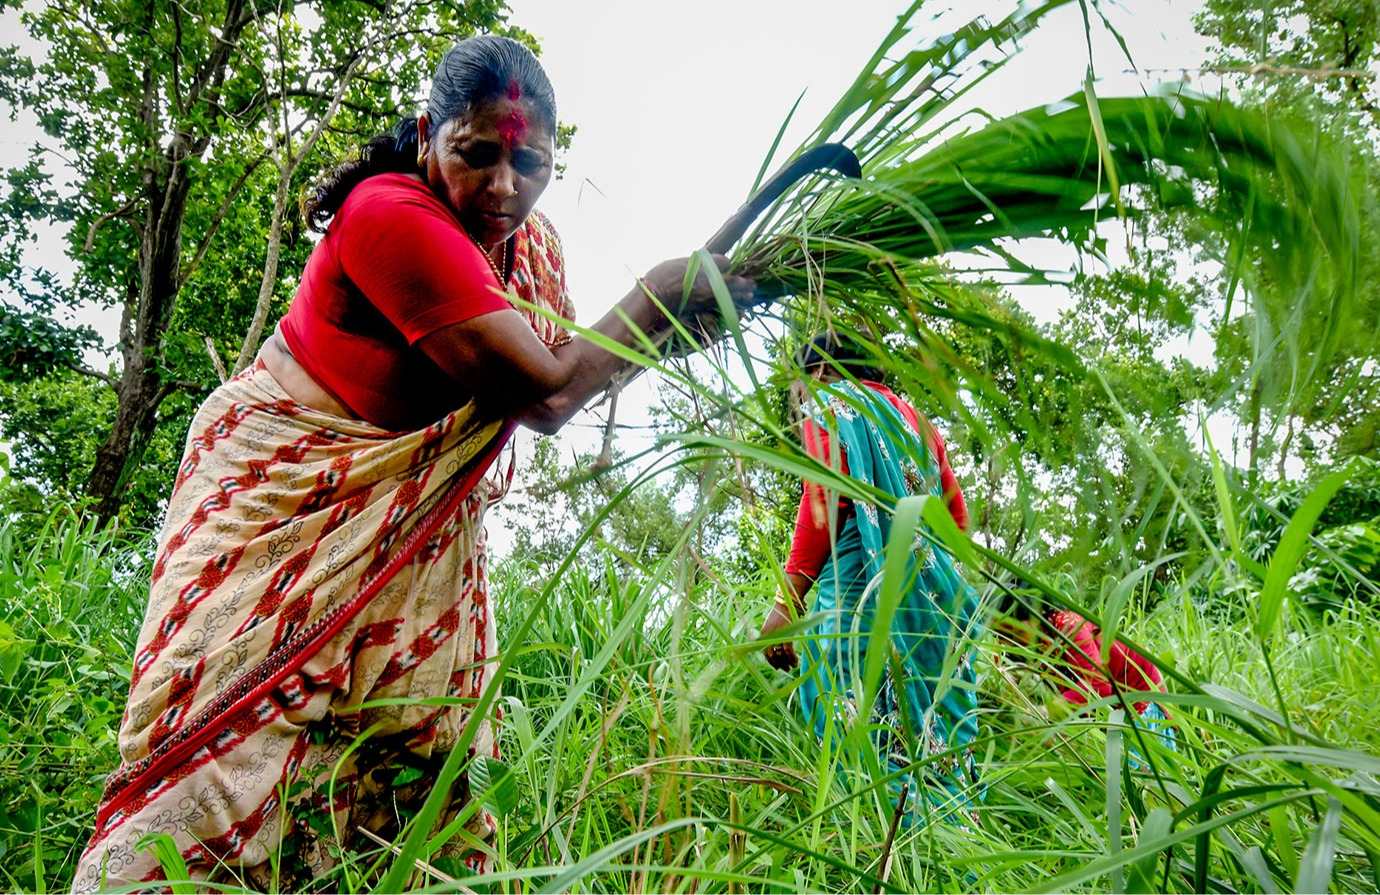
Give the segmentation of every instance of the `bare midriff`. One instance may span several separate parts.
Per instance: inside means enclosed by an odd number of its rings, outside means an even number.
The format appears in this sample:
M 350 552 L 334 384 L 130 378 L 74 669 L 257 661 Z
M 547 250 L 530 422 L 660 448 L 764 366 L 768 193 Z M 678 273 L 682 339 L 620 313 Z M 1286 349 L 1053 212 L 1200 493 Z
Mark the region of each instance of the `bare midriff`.
M 294 401 L 316 410 L 335 416 L 348 419 L 360 418 L 318 383 L 292 355 L 280 333 L 275 329 L 274 333 L 264 344 L 259 354 L 268 371 L 283 389 Z

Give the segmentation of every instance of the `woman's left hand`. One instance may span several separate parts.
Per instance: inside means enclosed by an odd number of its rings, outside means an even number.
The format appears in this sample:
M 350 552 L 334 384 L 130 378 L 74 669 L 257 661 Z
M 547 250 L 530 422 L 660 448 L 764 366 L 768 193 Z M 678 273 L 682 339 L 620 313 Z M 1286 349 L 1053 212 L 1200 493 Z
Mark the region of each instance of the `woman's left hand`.
M 687 290 L 685 280 L 691 264 L 699 265 L 695 258 L 683 258 L 661 263 L 648 272 L 642 282 L 690 333 L 690 341 L 678 333 L 670 322 L 662 318 L 658 328 L 668 339 L 662 351 L 668 356 L 683 356 L 702 349 L 716 342 L 723 336 L 725 329 L 720 307 L 706 271 L 701 266 Z M 723 279 L 732 303 L 740 309 L 753 305 L 756 287 L 752 280 L 727 273 L 730 267 L 730 260 L 722 255 L 711 255 L 712 259 Z
M 788 642 L 772 643 L 765 647 L 764 655 L 769 664 L 782 671 L 791 671 L 799 665 L 799 659 L 792 643 Z M 779 598 L 773 606 L 758 635 L 759 640 L 772 637 L 777 630 L 790 624 L 793 620 L 788 605 Z

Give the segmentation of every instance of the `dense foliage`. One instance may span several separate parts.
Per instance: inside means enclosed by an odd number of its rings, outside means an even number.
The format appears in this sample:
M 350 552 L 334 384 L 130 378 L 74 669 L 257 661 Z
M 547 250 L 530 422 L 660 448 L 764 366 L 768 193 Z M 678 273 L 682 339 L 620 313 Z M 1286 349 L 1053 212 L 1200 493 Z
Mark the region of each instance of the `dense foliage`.
M 505 23 L 506 7 L 498 2 L 349 2 L 264 4 L 231 0 L 102 2 L 17 4 L 26 42 L 0 48 L 0 95 L 8 117 L 41 125 L 48 145 L 34 145 L 29 163 L 7 172 L 0 199 L 0 400 L 0 434 L 15 441 L 17 483 L 91 502 L 102 519 L 120 513 L 147 525 L 164 496 L 167 454 L 178 449 L 192 409 L 217 382 L 247 366 L 295 289 L 296 277 L 312 248 L 296 206 L 304 187 L 369 137 L 415 111 L 423 84 L 441 53 L 461 37 L 483 30 L 533 40 Z M 86 403 L 86 432 L 66 432 L 69 456 L 59 464 L 28 440 L 74 401 Z M 92 329 L 77 322 L 97 308 L 114 312 L 121 321 L 115 345 L 100 345 L 114 360 L 89 367 L 84 350 L 98 344 Z M 61 265 L 30 252 L 36 239 L 64 240 Z

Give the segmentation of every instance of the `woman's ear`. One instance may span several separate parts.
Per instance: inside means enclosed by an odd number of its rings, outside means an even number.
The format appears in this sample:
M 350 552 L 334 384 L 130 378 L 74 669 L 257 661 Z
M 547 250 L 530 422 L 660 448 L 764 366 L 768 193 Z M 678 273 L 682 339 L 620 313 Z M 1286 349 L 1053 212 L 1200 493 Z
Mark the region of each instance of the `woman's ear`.
M 417 162 L 419 168 L 425 168 L 425 160 L 430 151 L 431 122 L 427 113 L 422 113 L 417 117 L 418 155 Z

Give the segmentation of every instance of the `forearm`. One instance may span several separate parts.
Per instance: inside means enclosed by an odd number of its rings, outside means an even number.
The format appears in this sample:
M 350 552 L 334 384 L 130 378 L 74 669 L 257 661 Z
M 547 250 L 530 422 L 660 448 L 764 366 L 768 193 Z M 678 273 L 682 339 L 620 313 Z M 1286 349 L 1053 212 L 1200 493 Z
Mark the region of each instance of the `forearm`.
M 519 422 L 533 429 L 549 434 L 559 429 L 594 397 L 607 388 L 615 375 L 626 370 L 639 373 L 640 368 L 590 339 L 578 337 L 553 352 L 564 374 L 564 380 L 550 394 L 520 410 L 515 416 Z M 622 346 L 632 346 L 639 341 L 639 332 L 652 336 L 657 328 L 665 326 L 665 320 L 639 284 L 590 329 Z
M 629 362 L 592 339 L 577 338 L 553 350 L 540 341 L 524 318 L 512 307 L 484 314 L 444 327 L 415 342 L 459 387 L 458 404 L 473 397 L 486 413 L 515 420 L 547 434 L 556 431 L 593 397 L 608 386 L 612 377 Z M 716 300 L 705 271 L 699 270 L 687 293 L 685 286 L 688 258 L 659 264 L 591 329 L 619 345 L 632 346 L 642 332 L 653 336 L 670 325 L 648 292 L 677 309 L 678 317 L 693 321 L 705 314 L 717 313 Z M 756 289 L 753 281 L 730 274 L 723 279 L 735 304 L 748 303 Z M 721 270 L 729 265 L 726 258 L 714 256 Z
M 796 617 L 804 616 L 806 609 L 806 598 L 813 586 L 814 580 L 806 575 L 796 572 L 785 572 L 785 587 L 782 594 L 778 598 L 779 603 L 783 598 L 788 599 Z

